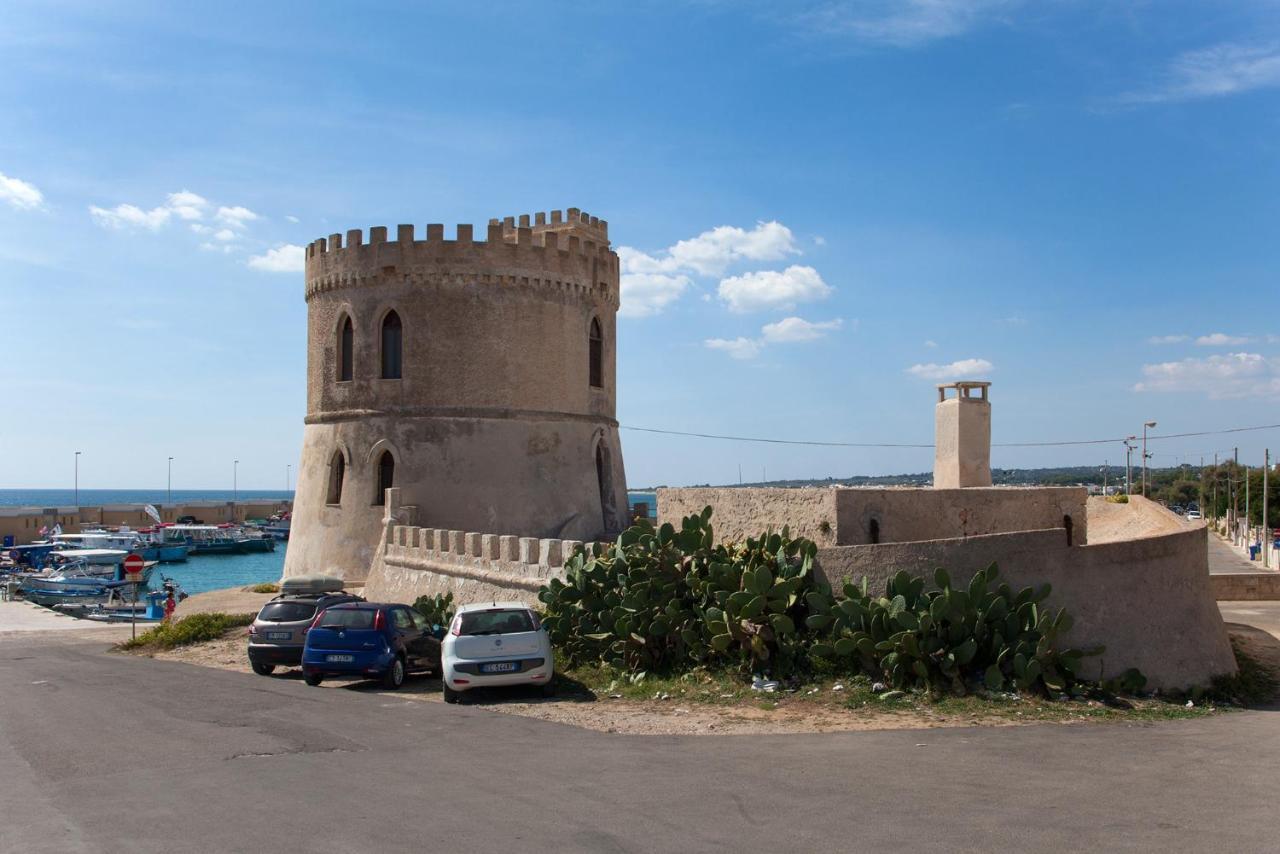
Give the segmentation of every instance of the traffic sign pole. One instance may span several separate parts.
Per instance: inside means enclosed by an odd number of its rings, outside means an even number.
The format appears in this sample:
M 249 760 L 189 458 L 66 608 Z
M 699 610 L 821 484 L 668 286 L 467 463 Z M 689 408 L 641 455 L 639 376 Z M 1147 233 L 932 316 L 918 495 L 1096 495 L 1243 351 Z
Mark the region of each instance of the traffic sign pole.
M 123 562 L 124 580 L 132 583 L 133 600 L 131 604 L 131 627 L 132 635 L 136 640 L 136 607 L 138 599 L 138 588 L 145 566 L 145 562 L 141 555 L 135 554 L 129 554 Z

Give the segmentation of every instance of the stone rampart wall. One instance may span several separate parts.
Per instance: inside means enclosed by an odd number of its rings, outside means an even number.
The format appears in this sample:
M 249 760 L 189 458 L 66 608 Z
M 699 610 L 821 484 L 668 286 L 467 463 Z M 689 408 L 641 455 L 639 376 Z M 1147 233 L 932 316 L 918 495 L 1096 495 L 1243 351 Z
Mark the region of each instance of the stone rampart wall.
M 1144 672 L 1151 688 L 1178 688 L 1207 683 L 1216 675 L 1234 673 L 1235 661 L 1208 576 L 1205 529 L 1195 528 L 1174 533 L 1093 545 L 1067 546 L 1064 529 L 977 536 L 921 542 L 824 548 L 819 551 L 820 572 L 835 586 L 867 576 L 871 590 L 882 592 L 889 577 L 901 568 L 930 580 L 935 567 L 942 566 L 965 584 L 975 571 L 996 562 L 1002 578 L 1014 588 L 1052 584 L 1051 607 L 1065 607 L 1076 620 L 1066 640 L 1076 646 L 1106 645 L 1106 654 L 1089 662 L 1085 677 L 1114 676 L 1133 666 Z
M 582 541 L 525 537 L 402 526 L 393 526 L 365 586 L 365 595 L 367 599 L 411 602 L 419 596 L 452 593 L 459 603 L 492 599 L 515 599 L 535 604 L 537 591 L 552 577 L 562 577 L 564 561 L 583 545 Z
M 836 491 L 829 488 L 662 488 L 657 490 L 657 516 L 659 524 L 669 522 L 678 528 L 683 517 L 700 513 L 707 506 L 714 508 L 711 521 L 717 541 L 739 541 L 769 531 L 780 531 L 786 525 L 793 536 L 809 538 L 821 546 L 837 544 L 837 514 Z

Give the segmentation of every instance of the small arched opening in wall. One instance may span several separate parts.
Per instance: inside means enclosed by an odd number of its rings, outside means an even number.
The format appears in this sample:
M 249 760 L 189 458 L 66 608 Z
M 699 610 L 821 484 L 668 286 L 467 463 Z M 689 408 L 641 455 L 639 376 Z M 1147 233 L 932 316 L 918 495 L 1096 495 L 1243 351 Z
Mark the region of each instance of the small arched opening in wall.
M 589 383 L 592 388 L 603 388 L 603 331 L 598 318 L 592 317 L 589 329 Z
M 348 382 L 353 379 L 354 371 L 354 325 L 350 314 L 343 312 L 338 328 L 337 345 L 337 382 Z
M 396 457 L 387 447 L 375 453 L 374 458 L 374 506 L 380 507 L 387 503 L 387 490 L 396 485 Z
M 879 544 L 880 540 L 880 525 L 878 519 L 873 518 L 869 521 L 868 528 L 869 544 Z
M 330 460 L 326 494 L 326 504 L 333 506 L 339 506 L 341 502 L 347 466 L 347 456 L 343 448 L 338 448 L 334 452 Z
M 1068 514 L 1063 516 L 1063 524 L 1066 534 L 1067 546 L 1070 547 L 1073 545 L 1073 518 Z
M 605 534 L 613 533 L 620 527 L 617 523 L 617 510 L 614 497 L 614 487 L 611 452 L 606 442 L 602 437 L 597 440 L 595 447 L 595 462 L 601 510 L 601 520 Z
M 401 379 L 403 371 L 402 359 L 403 345 L 403 328 L 400 316 L 395 310 L 389 310 L 382 320 L 380 327 L 380 359 L 381 371 L 380 375 L 382 379 Z

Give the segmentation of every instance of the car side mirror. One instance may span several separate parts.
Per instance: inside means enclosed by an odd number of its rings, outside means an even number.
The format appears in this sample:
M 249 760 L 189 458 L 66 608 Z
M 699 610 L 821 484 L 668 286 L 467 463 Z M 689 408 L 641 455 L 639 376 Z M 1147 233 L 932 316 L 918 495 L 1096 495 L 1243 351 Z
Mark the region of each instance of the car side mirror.
M 433 625 L 430 632 L 433 638 L 440 640 L 444 638 L 447 630 L 442 626 L 438 625 Z

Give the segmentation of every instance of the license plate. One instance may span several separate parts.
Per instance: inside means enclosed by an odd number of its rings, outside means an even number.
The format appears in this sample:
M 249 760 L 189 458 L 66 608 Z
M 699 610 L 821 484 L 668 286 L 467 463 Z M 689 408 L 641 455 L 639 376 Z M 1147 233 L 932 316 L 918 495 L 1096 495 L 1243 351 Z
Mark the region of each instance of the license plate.
M 500 663 L 493 663 L 481 665 L 480 670 L 483 673 L 515 672 L 518 668 L 518 664 L 514 662 L 502 662 Z
M 288 640 L 291 636 L 291 632 L 267 632 L 265 637 L 269 640 Z
M 329 662 L 342 663 L 349 663 L 354 661 L 354 656 L 348 654 L 344 655 L 336 654 L 331 654 L 326 656 L 326 660 Z

